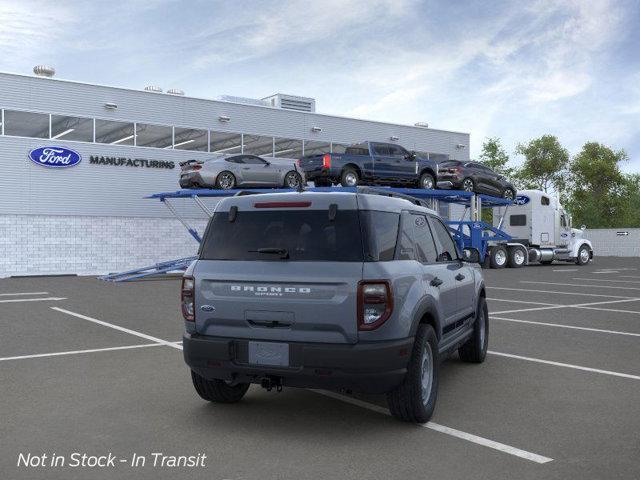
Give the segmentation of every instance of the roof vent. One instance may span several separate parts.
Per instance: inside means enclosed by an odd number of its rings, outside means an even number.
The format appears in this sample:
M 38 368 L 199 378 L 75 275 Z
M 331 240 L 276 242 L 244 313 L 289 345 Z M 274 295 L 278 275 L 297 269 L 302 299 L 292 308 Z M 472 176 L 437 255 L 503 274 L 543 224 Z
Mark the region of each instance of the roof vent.
M 160 93 L 163 91 L 161 87 L 152 85 L 149 85 L 144 87 L 144 90 L 149 92 Z
M 33 73 L 37 76 L 50 78 L 54 76 L 55 74 L 55 68 L 51 66 L 43 65 L 38 65 L 33 68 Z
M 182 90 L 178 89 L 169 89 L 168 91 L 167 89 L 167 94 L 179 96 L 184 96 L 185 94 L 186 93 Z

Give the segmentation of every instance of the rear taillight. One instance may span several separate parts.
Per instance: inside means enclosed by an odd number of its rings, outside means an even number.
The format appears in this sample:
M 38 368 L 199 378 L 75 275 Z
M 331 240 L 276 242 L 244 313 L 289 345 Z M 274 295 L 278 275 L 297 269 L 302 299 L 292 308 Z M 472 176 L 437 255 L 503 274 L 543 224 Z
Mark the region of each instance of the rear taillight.
M 385 322 L 391 315 L 393 308 L 393 301 L 389 282 L 385 280 L 361 281 L 358 286 L 358 330 L 372 330 L 377 328 Z
M 181 294 L 181 307 L 183 316 L 186 321 L 195 321 L 194 313 L 195 309 L 194 302 L 194 281 L 193 277 L 183 277 L 182 281 Z
M 331 168 L 331 155 L 329 154 L 324 154 L 322 158 L 323 162 L 323 168 L 327 168 L 327 169 Z
M 301 159 L 297 159 L 296 161 L 296 165 L 299 167 L 301 167 Z

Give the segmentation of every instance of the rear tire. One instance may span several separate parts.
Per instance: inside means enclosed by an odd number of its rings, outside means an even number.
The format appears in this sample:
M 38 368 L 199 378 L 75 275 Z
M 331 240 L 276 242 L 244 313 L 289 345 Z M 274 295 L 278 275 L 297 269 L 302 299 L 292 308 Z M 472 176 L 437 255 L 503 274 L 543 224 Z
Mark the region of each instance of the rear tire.
M 436 183 L 433 175 L 429 173 L 423 173 L 420 177 L 418 187 L 421 189 L 435 189 Z
M 196 391 L 201 398 L 208 401 L 218 403 L 235 403 L 241 400 L 249 388 L 250 384 L 246 383 L 242 383 L 231 385 L 222 380 L 217 379 L 209 380 L 199 375 L 193 371 L 191 371 L 192 382 Z
M 527 254 L 522 247 L 510 247 L 508 250 L 508 266 L 511 268 L 519 268 L 523 267 L 526 263 Z
M 359 176 L 357 171 L 353 168 L 347 167 L 342 171 L 341 178 L 341 185 L 344 187 L 354 187 L 358 185 L 359 181 Z
M 500 245 L 492 247 L 491 251 L 490 264 L 491 268 L 498 269 L 504 268 L 507 264 L 508 255 L 505 247 Z
M 475 185 L 474 181 L 470 178 L 465 178 L 462 183 L 460 188 L 464 191 L 473 192 L 475 192 Z
M 438 344 L 435 332 L 431 326 L 426 324 L 421 324 L 418 329 L 406 375 L 401 385 L 387 394 L 387 400 L 389 408 L 393 416 L 402 421 L 417 423 L 423 423 L 429 421 L 434 411 L 437 397 L 438 381 Z
M 236 186 L 236 179 L 232 172 L 227 171 L 223 171 L 217 175 L 216 181 L 215 183 L 216 187 L 223 190 L 232 189 Z
M 474 324 L 472 336 L 458 350 L 459 356 L 462 361 L 470 363 L 481 363 L 485 360 L 488 347 L 489 323 L 488 307 L 485 298 L 481 297 L 479 301 Z
M 303 184 L 302 176 L 297 172 L 292 170 L 288 172 L 285 176 L 284 181 L 284 188 L 297 189 Z

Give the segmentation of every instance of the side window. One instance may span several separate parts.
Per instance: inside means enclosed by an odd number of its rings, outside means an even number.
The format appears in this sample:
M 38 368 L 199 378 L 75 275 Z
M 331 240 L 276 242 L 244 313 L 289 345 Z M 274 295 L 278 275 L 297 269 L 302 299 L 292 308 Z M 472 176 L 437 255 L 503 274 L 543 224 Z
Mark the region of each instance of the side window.
M 390 154 L 388 146 L 383 144 L 372 144 L 376 155 L 381 156 L 387 156 Z
M 550 199 L 548 197 L 544 196 L 542 196 L 541 199 L 541 205 L 545 205 L 544 206 L 550 205 Z
M 510 215 L 510 226 L 525 226 L 526 224 L 526 215 L 524 214 L 518 214 L 516 215 Z
M 563 213 L 560 218 L 561 226 L 565 228 L 568 226 L 567 223 L 565 215 Z
M 387 147 L 389 151 L 389 155 L 399 157 L 405 157 L 403 156 L 407 153 L 402 147 L 395 145 L 390 145 Z
M 226 159 L 227 162 L 240 164 L 243 163 L 244 163 L 243 158 L 242 156 L 236 156 L 234 157 L 230 157 Z
M 251 155 L 247 155 L 247 156 L 242 157 L 243 161 L 242 163 L 249 164 L 259 165 L 263 165 L 267 163 L 264 160 L 259 157 Z
M 411 213 L 404 211 L 401 216 L 401 226 L 398 239 L 398 249 L 396 255 L 396 260 L 416 260 L 417 258 L 415 250 L 415 246 L 414 229 L 413 225 L 414 217 Z
M 427 219 L 425 215 L 411 215 L 413 225 L 416 249 L 416 260 L 425 263 L 435 262 L 437 258 L 437 252 L 433 237 Z
M 430 220 L 434 236 L 437 241 L 437 251 L 438 253 L 436 261 L 441 262 L 446 262 L 456 260 L 458 259 L 457 251 L 453 240 L 448 230 L 442 222 L 438 218 L 431 217 Z

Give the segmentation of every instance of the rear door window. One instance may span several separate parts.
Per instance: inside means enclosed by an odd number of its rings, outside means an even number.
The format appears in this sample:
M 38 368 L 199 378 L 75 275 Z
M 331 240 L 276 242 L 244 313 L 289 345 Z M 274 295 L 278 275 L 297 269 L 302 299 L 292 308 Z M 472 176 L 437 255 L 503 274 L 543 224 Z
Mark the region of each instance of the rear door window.
M 330 220 L 327 210 L 309 210 L 238 211 L 232 222 L 228 212 L 218 212 L 213 215 L 206 232 L 200 254 L 201 260 L 260 261 L 363 261 L 363 245 L 358 212 L 354 210 L 338 210 L 334 220 Z M 280 253 L 264 253 L 264 249 L 285 250 L 289 258 L 283 259 Z
M 375 154 L 379 156 L 388 156 L 390 155 L 389 148 L 387 145 L 381 144 L 374 144 L 373 147 L 375 151 Z
M 399 222 L 400 214 L 391 212 L 375 211 L 362 210 L 360 216 L 364 240 L 365 255 L 366 261 L 389 261 L 394 259 L 395 250 L 398 237 Z
M 441 262 L 453 261 L 458 259 L 458 256 L 455 244 L 447 228 L 439 219 L 430 216 L 430 221 L 433 233 L 436 240 L 438 253 L 436 261 Z

